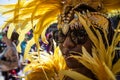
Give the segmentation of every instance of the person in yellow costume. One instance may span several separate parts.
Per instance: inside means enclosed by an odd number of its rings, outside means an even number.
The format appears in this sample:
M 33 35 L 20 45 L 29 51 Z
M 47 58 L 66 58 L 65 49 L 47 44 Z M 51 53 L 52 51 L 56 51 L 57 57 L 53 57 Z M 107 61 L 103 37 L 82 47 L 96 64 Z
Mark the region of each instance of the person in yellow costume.
M 109 18 L 115 15 L 119 15 L 119 13 L 120 5 L 119 7 L 120 1 L 118 0 L 114 1 L 114 0 L 65 0 L 31 0 L 25 1 L 27 0 L 21 0 L 23 1 L 18 0 L 18 3 L 4 6 L 0 6 L 3 8 L 10 7 L 13 9 L 3 12 L 3 14 L 9 14 L 13 12 L 14 12 L 14 14 L 11 19 L 10 19 L 4 24 L 3 28 L 8 24 L 10 23 L 11 29 L 15 29 L 20 35 L 20 37 L 21 37 L 31 29 L 33 29 L 33 38 L 28 42 L 27 47 L 25 53 L 25 57 L 29 51 L 30 47 L 28 47 L 32 45 L 36 42 L 38 50 L 39 53 L 39 49 L 40 47 L 39 42 L 39 40 L 38 42 L 40 35 L 42 39 L 46 44 L 48 43 L 45 36 L 45 32 L 48 27 L 53 23 L 58 23 L 57 28 L 58 26 L 58 39 L 59 47 L 65 60 L 67 67 L 71 71 L 79 72 L 82 76 L 76 77 L 77 73 L 72 72 L 68 74 L 65 73 L 67 72 L 61 72 L 64 74 L 70 77 L 64 77 L 65 80 L 70 80 L 74 79 L 79 80 L 92 80 L 90 79 L 97 80 L 116 80 L 116 76 L 120 71 L 118 67 L 120 62 L 119 60 L 113 64 L 114 57 L 117 45 L 120 40 L 119 35 L 120 37 L 119 30 L 119 24 L 116 29 L 112 31 Z M 30 79 L 35 79 L 36 76 L 36 80 L 40 78 L 42 79 L 42 76 L 38 77 L 37 70 L 39 70 L 38 66 L 42 63 L 36 64 L 36 67 L 31 65 L 33 63 L 29 64 L 36 70 L 32 73 L 30 70 L 30 66 L 26 68 L 31 72 L 28 75 Z M 52 73 L 51 75 L 47 73 L 48 77 L 52 76 L 53 77 Z M 115 34 L 113 35 L 112 33 L 111 35 L 111 31 Z M 22 39 L 23 38 L 20 38 L 20 43 Z M 70 75 L 73 73 L 75 75 Z M 47 67 L 48 71 L 50 70 Z M 43 73 L 45 74 L 44 71 L 43 69 Z M 18 49 L 19 51 L 19 47 L 18 45 Z M 61 69 L 65 69 L 67 68 L 63 68 Z M 48 79 L 52 80 L 51 78 Z M 44 77 L 43 80 L 45 79 Z

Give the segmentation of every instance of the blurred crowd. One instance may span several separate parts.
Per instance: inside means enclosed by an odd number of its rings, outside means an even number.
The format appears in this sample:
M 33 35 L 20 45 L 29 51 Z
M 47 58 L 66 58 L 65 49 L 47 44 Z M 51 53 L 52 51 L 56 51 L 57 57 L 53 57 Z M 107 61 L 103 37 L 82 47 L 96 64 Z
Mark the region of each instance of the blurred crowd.
M 30 63 L 30 61 L 26 60 L 23 59 L 25 50 L 27 43 L 33 36 L 32 32 L 34 31 L 30 30 L 28 33 L 27 32 L 23 41 L 22 41 L 20 45 L 21 49 L 21 52 L 17 52 L 17 54 L 19 58 L 18 62 L 19 62 L 18 66 L 19 67 L 8 70 L 1 70 L 2 75 L 4 78 L 4 80 L 23 80 L 25 79 L 20 77 L 24 76 L 23 70 L 25 65 Z M 54 34 L 53 33 L 57 31 L 56 24 L 55 24 L 52 26 L 46 31 L 46 37 L 49 43 L 47 44 L 46 45 L 43 41 L 42 43 L 41 37 L 39 40 L 40 46 L 41 44 L 41 49 L 39 50 L 43 51 L 43 50 L 49 53 L 53 52 L 51 53 L 53 53 L 54 49 L 53 41 L 53 37 L 56 37 L 52 35 Z M 8 46 L 6 43 L 6 42 L 3 41 L 3 33 L 0 33 L 1 34 L 0 37 L 1 37 L 0 44 L 0 56 Z M 18 38 L 19 37 L 18 33 L 14 31 L 11 37 L 10 41 L 15 44 L 15 49 L 18 44 L 19 43 Z M 35 52 L 37 51 L 36 46 L 35 44 L 31 47 L 30 52 Z M 7 29 L 3 30 L 5 34 L 7 35 L 7 31 L 8 29 L 10 27 L 7 27 Z M 6 63 L 9 63 L 9 61 L 6 61 Z M 6 38 L 8 37 L 6 35 Z

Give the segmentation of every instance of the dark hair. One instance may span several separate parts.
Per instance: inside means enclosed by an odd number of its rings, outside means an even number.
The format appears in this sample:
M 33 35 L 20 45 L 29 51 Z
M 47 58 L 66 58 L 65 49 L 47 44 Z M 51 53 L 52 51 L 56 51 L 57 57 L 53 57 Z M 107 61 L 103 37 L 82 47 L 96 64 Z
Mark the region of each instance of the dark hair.
M 17 32 L 13 32 L 10 39 L 12 40 L 10 41 L 18 40 L 19 34 Z M 2 36 L 7 36 L 7 32 L 1 32 L 0 34 L 2 34 Z
M 18 40 L 19 34 L 17 32 L 13 32 L 11 36 L 11 41 Z

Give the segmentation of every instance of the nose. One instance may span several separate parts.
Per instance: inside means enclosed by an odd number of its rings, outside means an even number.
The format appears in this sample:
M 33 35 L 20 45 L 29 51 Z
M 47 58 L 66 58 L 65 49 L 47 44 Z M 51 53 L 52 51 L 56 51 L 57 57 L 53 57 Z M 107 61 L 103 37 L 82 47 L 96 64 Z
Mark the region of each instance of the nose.
M 66 48 L 74 48 L 75 46 L 75 44 L 71 41 L 70 37 L 66 37 L 66 38 L 63 43 L 63 47 Z

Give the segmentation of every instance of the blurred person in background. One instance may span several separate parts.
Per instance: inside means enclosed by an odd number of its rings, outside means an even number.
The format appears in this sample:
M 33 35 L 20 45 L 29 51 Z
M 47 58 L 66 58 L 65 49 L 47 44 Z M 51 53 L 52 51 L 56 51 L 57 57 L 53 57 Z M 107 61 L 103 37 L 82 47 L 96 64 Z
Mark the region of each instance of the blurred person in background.
M 19 66 L 19 58 L 18 53 L 16 49 L 16 44 L 15 45 L 14 40 L 16 43 L 17 38 L 18 38 L 18 34 L 14 32 L 13 32 L 10 40 L 7 36 L 7 33 L 5 32 L 1 32 L 3 33 L 0 33 L 2 37 L 1 36 L 1 41 L 6 44 L 6 47 L 0 55 L 0 71 L 4 72 L 3 73 L 3 76 L 5 76 L 5 80 L 9 80 L 9 74 L 8 76 L 9 72 L 10 71 L 15 73 L 13 74 L 16 74 L 15 69 L 17 69 Z M 12 80 L 16 80 L 14 77 Z

